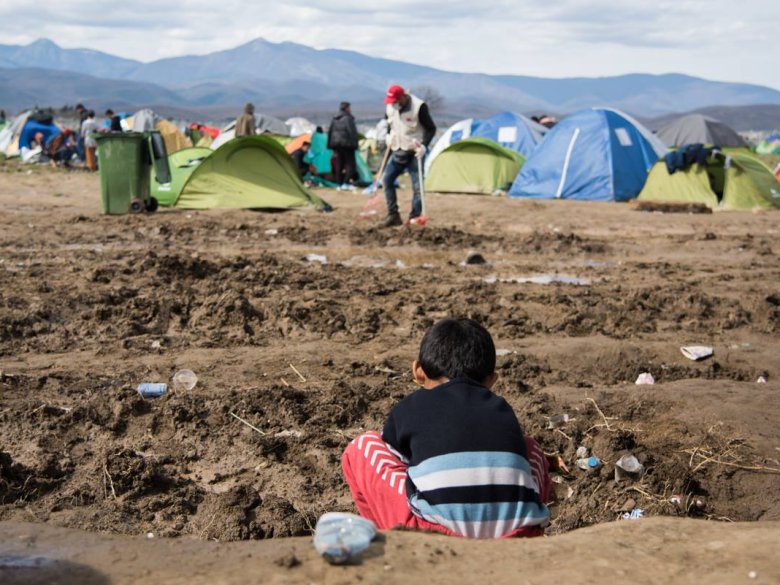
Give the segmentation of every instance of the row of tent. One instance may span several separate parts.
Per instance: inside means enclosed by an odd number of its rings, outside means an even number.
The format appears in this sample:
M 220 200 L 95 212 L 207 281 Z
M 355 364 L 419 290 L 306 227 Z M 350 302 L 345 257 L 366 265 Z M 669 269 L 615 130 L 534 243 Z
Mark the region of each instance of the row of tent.
M 60 133 L 62 129 L 53 119 L 50 115 L 40 116 L 38 112 L 30 110 L 18 115 L 0 131 L 0 154 L 8 158 L 22 155 L 22 149 L 28 146 L 37 132 L 42 133 L 46 141 Z M 132 114 L 124 114 L 120 116 L 123 129 L 130 131 L 158 130 L 162 136 L 169 154 L 185 148 L 192 146 L 190 140 L 171 122 L 158 116 L 151 110 L 146 109 Z
M 502 114 L 494 118 L 508 124 L 511 132 L 495 124 L 489 138 L 478 136 L 480 123 L 470 120 L 461 121 L 452 126 L 432 150 L 425 185 L 430 192 L 497 193 L 505 190 L 510 197 L 546 199 L 571 199 L 595 201 L 624 201 L 635 199 L 692 202 L 700 202 L 714 208 L 747 209 L 757 206 L 780 207 L 780 185 L 770 169 L 744 148 L 727 149 L 726 153 L 717 151 L 701 164 L 692 164 L 681 170 L 669 171 L 665 157 L 669 151 L 659 135 L 654 134 L 627 114 L 610 108 L 588 108 L 566 117 L 541 138 L 535 136 L 533 122 L 517 115 Z M 731 131 L 740 142 L 733 141 L 722 125 L 706 119 L 693 119 L 676 123 L 665 135 L 669 141 L 672 133 L 677 137 L 674 141 L 699 139 L 699 143 L 735 145 L 744 144 L 736 133 Z M 520 135 L 525 140 L 497 141 L 498 136 L 510 137 L 517 139 Z
M 47 140 L 60 132 L 61 128 L 50 118 L 43 122 L 37 119 L 36 112 L 29 110 L 18 115 L 0 127 L 0 153 L 8 158 L 19 156 L 22 148 L 28 144 L 36 132 L 42 132 Z M 176 124 L 158 115 L 150 109 L 144 109 L 134 113 L 122 112 L 117 114 L 124 131 L 135 131 L 158 130 L 163 137 L 169 155 L 193 145 L 193 141 L 182 132 Z M 283 121 L 270 115 L 258 114 L 256 128 L 257 134 L 268 134 L 284 137 L 294 137 L 313 132 L 316 128 L 313 123 L 301 117 L 296 117 Z M 222 129 L 219 129 L 196 125 L 196 146 L 206 146 L 215 150 L 235 137 L 235 120 Z M 105 120 L 103 125 L 107 128 L 109 121 Z

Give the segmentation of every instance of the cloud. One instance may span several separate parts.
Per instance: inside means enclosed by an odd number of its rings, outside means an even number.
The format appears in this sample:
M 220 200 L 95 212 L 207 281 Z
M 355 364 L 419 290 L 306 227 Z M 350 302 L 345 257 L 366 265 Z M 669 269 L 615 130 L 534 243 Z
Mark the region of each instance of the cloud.
M 251 3 L 237 0 L 170 2 L 139 0 L 135 2 L 72 0 L 66 3 L 40 0 L 34 4 L 4 2 L 0 7 L 0 37 L 8 43 L 26 43 L 45 36 L 66 47 L 87 47 L 146 61 L 187 54 L 201 54 L 227 49 L 260 37 L 276 42 L 291 41 L 319 48 L 339 48 L 451 70 L 552 76 L 601 76 L 632 72 L 681 72 L 699 76 L 780 86 L 778 74 L 768 67 L 767 47 L 774 43 L 776 23 L 780 20 L 780 2 L 735 2 L 731 0 L 623 0 L 498 0 L 484 4 L 468 0 L 293 0 Z

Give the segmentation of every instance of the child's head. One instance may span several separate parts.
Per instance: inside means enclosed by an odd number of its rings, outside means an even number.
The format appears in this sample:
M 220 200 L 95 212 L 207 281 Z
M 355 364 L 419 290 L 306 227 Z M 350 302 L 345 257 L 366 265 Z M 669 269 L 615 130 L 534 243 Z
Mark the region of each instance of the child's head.
M 415 377 L 419 378 L 416 371 L 419 367 L 427 379 L 433 381 L 465 377 L 490 387 L 495 380 L 496 350 L 490 333 L 481 325 L 474 320 L 463 318 L 449 318 L 436 322 L 425 334 L 421 343 L 418 359 L 415 363 Z

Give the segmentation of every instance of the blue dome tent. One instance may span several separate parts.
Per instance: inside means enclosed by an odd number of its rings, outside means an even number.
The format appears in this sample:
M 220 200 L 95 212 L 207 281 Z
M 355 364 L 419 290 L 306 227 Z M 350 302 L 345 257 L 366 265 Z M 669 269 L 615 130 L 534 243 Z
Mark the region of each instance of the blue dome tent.
M 509 192 L 509 196 L 548 199 L 558 198 L 597 201 L 625 201 L 635 198 L 643 188 L 650 169 L 659 157 L 664 156 L 667 150 L 664 144 L 646 128 L 625 113 L 610 108 L 589 108 L 568 116 L 551 129 L 541 144 L 530 156 L 521 170 Z
M 515 151 L 527 158 L 541 141 L 548 129 L 524 116 L 509 112 L 503 112 L 486 119 L 477 121 L 471 132 L 471 136 L 489 139 L 504 147 Z

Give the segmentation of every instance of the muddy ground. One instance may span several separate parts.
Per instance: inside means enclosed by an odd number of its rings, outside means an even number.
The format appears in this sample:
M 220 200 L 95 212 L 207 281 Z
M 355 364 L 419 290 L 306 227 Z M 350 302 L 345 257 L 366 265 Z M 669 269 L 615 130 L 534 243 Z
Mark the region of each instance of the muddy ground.
M 342 449 L 359 431 L 380 428 L 390 407 L 414 389 L 408 370 L 424 330 L 441 316 L 466 315 L 486 324 L 500 349 L 498 392 L 513 405 L 526 432 L 535 435 L 549 455 L 559 455 L 569 471 L 558 472 L 550 535 L 615 520 L 636 507 L 647 516 L 688 516 L 725 522 L 780 520 L 780 440 L 778 388 L 780 377 L 780 213 L 721 213 L 706 215 L 640 213 L 623 204 L 517 201 L 491 197 L 430 195 L 428 228 L 382 230 L 357 215 L 366 199 L 361 193 L 322 191 L 335 212 L 165 211 L 143 216 L 100 216 L 98 177 L 0 162 L 0 521 L 36 522 L 100 532 L 233 540 L 308 535 L 322 511 L 354 510 L 338 466 Z M 180 368 L 191 368 L 199 378 L 196 388 L 146 400 L 135 391 L 139 382 L 168 382 Z M 614 481 L 614 461 L 631 452 L 645 465 L 646 475 L 635 481 Z M 586 446 L 603 461 L 599 469 L 584 472 L 573 464 L 578 446 Z M 714 346 L 714 356 L 698 363 L 684 358 L 679 347 L 693 344 Z M 580 284 L 521 282 L 538 276 L 580 280 Z M 488 261 L 483 265 L 460 264 L 475 249 Z M 656 377 L 654 387 L 633 384 L 643 371 Z M 566 413 L 573 421 L 548 429 L 550 417 Z M 308 253 L 327 256 L 327 264 L 305 260 Z M 262 435 L 236 420 L 233 413 L 258 428 Z

